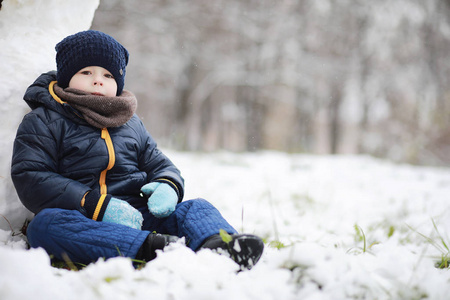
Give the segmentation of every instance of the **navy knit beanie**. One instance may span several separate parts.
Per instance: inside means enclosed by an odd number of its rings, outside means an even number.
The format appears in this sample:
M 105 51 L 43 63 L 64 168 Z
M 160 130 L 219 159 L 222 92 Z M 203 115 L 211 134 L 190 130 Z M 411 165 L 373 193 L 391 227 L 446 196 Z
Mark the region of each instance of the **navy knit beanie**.
M 114 77 L 117 83 L 117 95 L 121 94 L 124 86 L 124 82 L 129 55 L 127 50 L 118 42 L 110 36 L 101 32 L 93 30 L 88 30 L 67 37 L 56 45 L 57 81 L 59 86 L 63 88 L 67 88 L 71 79 L 80 69 L 90 66 L 99 66 L 108 70 Z

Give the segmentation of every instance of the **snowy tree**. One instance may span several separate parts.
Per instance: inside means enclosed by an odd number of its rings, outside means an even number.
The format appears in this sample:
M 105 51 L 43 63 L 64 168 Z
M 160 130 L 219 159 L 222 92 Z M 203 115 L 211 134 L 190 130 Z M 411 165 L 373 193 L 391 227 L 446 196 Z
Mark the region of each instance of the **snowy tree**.
M 450 70 L 446 55 L 450 49 L 449 1 L 440 0 L 366 1 L 297 0 L 273 1 L 194 1 L 184 2 L 131 0 L 125 4 L 118 0 L 102 2 L 94 19 L 93 27 L 107 32 L 118 38 L 129 48 L 131 55 L 127 87 L 136 93 L 140 102 L 140 115 L 151 131 L 163 145 L 186 150 L 247 150 L 270 149 L 299 152 L 330 153 L 365 153 L 413 163 L 450 163 L 445 154 L 450 143 L 449 126 L 448 74 Z

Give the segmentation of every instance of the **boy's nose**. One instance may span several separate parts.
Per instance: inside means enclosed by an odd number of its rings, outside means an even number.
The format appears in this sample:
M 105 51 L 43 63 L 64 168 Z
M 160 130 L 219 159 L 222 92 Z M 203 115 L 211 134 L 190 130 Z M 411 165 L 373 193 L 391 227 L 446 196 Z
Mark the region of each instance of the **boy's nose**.
M 94 83 L 93 81 L 94 86 L 99 85 L 99 86 L 103 86 L 103 82 L 102 77 L 97 75 L 97 76 L 94 77 Z
M 101 73 L 95 72 L 94 71 L 94 75 L 93 80 L 94 86 L 99 85 L 99 86 L 103 86 L 103 77 Z

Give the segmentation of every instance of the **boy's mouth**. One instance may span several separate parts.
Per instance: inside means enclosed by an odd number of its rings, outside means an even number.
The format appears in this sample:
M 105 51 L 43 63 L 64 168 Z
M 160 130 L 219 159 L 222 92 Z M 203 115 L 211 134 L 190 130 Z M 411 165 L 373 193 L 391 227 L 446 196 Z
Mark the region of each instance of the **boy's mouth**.
M 105 96 L 103 94 L 98 92 L 95 92 L 90 94 L 98 96 Z

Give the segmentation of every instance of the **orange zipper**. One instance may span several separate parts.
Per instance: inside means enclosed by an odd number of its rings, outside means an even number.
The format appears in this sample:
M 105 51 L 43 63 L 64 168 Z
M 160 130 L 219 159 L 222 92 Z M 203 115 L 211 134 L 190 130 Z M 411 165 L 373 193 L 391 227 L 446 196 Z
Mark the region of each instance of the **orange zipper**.
M 109 158 L 109 162 L 106 169 L 101 172 L 99 181 L 100 189 L 101 196 L 97 205 L 92 220 L 96 220 L 101 209 L 105 198 L 107 193 L 106 176 L 107 172 L 114 166 L 115 162 L 115 154 L 113 145 L 112 140 L 108 131 L 107 128 L 103 128 L 101 134 L 101 138 L 104 139 L 107 147 Z
M 101 194 L 107 194 L 106 177 L 106 173 L 114 166 L 115 162 L 115 154 L 113 145 L 112 140 L 107 129 L 108 128 L 102 128 L 101 138 L 104 139 L 108 150 L 109 158 L 109 162 L 107 168 L 101 172 L 99 183 L 100 185 L 100 190 Z

